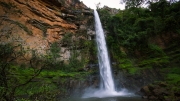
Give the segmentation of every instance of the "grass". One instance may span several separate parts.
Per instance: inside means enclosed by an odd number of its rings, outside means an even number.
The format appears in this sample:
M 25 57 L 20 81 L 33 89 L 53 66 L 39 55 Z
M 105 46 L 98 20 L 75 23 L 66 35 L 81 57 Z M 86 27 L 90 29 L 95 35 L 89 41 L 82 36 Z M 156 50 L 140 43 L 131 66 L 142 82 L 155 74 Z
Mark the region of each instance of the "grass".
M 128 72 L 132 75 L 134 75 L 140 72 L 137 72 L 140 70 L 136 67 L 133 68 L 128 68 Z
M 143 60 L 138 63 L 136 63 L 136 65 L 132 63 L 134 62 L 127 57 L 124 57 L 118 58 L 119 65 L 117 66 L 120 67 L 121 69 L 125 69 L 127 70 L 129 74 L 134 75 L 134 74 L 138 74 L 142 71 L 140 70 L 149 69 L 153 69 L 151 68 L 155 66 L 162 67 L 163 67 L 167 64 L 169 64 L 169 57 L 167 56 L 164 56 L 160 57 L 156 57 L 152 58 L 150 57 Z
M 77 74 L 75 73 L 69 73 L 63 72 L 59 70 L 55 71 L 42 71 L 40 75 L 40 76 L 45 77 L 53 77 L 57 76 L 62 77 L 73 77 Z
M 178 85 L 180 85 L 180 68 L 178 67 L 166 67 L 168 68 L 163 68 L 162 67 L 161 72 L 164 73 L 165 80 L 169 83 L 175 85 L 173 84 Z
M 153 65 L 162 66 L 164 64 L 168 64 L 169 62 L 169 57 L 165 56 L 164 57 L 160 57 L 154 58 L 146 59 L 142 61 L 137 65 L 140 67 L 144 67 Z
M 126 58 L 121 59 L 117 60 L 120 62 L 119 67 L 123 69 L 129 68 L 133 67 L 133 66 L 132 62 L 128 59 Z
M 51 94 L 57 94 L 59 92 L 57 86 L 56 84 L 55 86 L 55 84 L 44 81 L 40 81 L 42 82 L 31 82 L 26 85 L 22 87 L 19 87 L 16 92 L 16 95 L 22 96 L 24 95 L 28 95 L 26 96 L 30 97 L 34 95 L 44 95 L 48 96 Z M 48 94 L 49 94 L 49 95 L 45 95 Z
M 66 88 L 67 81 L 68 83 L 70 79 L 69 78 L 75 79 L 82 80 L 82 78 L 88 73 L 84 72 L 64 72 L 60 70 L 43 70 L 38 77 L 37 77 L 31 82 L 26 85 L 22 86 L 23 87 L 18 87 L 16 94 L 16 96 L 20 96 L 21 99 L 21 96 L 28 96 L 28 98 L 32 98 L 34 96 L 40 96 L 47 99 L 51 99 L 51 100 L 56 97 L 53 96 L 57 96 L 59 94 L 65 94 L 67 90 L 66 90 L 65 86 Z M 24 73 L 26 72 L 30 72 L 31 70 L 26 69 Z
M 127 58 L 122 58 L 117 60 L 120 62 L 118 66 L 118 67 L 122 69 L 126 69 L 130 75 L 132 75 L 139 74 L 140 70 L 139 72 L 140 69 L 138 67 L 134 66 L 131 60 Z
M 180 85 L 180 74 L 168 74 L 167 77 L 168 82 L 173 84 Z
M 158 46 L 154 44 L 148 44 L 148 46 L 150 50 L 149 52 L 153 53 L 152 52 L 154 53 L 151 55 L 156 56 L 165 56 L 165 54 L 163 50 Z
M 87 75 L 88 75 L 89 72 L 66 72 L 59 70 L 54 71 L 48 70 L 50 71 L 45 70 L 41 72 L 38 78 L 50 78 L 57 79 L 63 77 L 67 78 L 66 77 L 68 78 L 69 77 L 76 79 L 81 79 L 85 77 Z

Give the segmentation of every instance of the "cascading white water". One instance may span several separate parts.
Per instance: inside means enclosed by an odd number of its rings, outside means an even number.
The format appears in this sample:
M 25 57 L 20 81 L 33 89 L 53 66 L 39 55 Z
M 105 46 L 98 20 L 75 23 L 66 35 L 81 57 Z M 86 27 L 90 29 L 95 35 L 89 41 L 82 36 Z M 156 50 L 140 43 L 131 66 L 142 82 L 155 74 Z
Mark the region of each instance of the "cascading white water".
M 95 24 L 96 35 L 96 39 L 98 50 L 98 58 L 100 73 L 101 81 L 100 85 L 100 89 L 90 89 L 92 88 L 87 89 L 84 95 L 83 94 L 83 98 L 96 97 L 101 97 L 99 98 L 103 97 L 122 96 L 127 96 L 132 95 L 131 93 L 127 93 L 126 90 L 118 91 L 118 93 L 115 89 L 115 87 L 111 71 L 110 60 L 109 62 L 108 52 L 107 50 L 105 38 L 101 23 L 99 16 L 96 10 L 94 10 Z
M 100 72 L 101 80 L 101 86 L 100 84 L 101 90 L 110 91 L 115 91 L 114 82 L 112 76 L 111 70 L 110 63 L 108 55 L 108 51 L 107 50 L 105 38 L 101 23 L 99 16 L 96 10 L 94 10 L 95 24 L 96 35 L 96 39 L 98 51 L 98 59 Z

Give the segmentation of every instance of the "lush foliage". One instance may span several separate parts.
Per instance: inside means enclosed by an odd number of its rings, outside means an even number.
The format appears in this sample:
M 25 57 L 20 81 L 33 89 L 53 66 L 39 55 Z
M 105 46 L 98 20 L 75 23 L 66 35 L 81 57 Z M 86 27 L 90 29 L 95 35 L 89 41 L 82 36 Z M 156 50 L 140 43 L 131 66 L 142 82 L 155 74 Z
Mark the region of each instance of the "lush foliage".
M 180 84 L 180 62 L 179 64 L 180 58 L 180 49 L 179 45 L 180 33 L 179 28 L 180 30 L 180 10 L 179 8 L 180 4 L 180 0 L 156 0 L 152 2 L 147 2 L 150 0 L 120 0 L 126 3 L 126 10 L 120 10 L 115 16 L 109 15 L 108 10 L 104 9 L 100 9 L 98 10 L 100 14 L 102 23 L 104 27 L 108 32 L 106 37 L 111 59 L 114 63 L 113 66 L 113 70 L 117 72 L 123 73 L 129 76 L 126 78 L 149 78 L 143 81 L 153 80 L 152 82 L 161 80 L 161 81 L 165 82 L 165 88 L 170 95 L 163 95 L 164 99 L 169 99 L 175 101 L 179 99 L 177 94 L 179 94 L 180 90 L 179 88 Z M 145 8 L 142 7 L 145 3 L 147 7 Z M 153 93 L 151 96 L 157 95 Z M 154 74 L 160 77 L 153 76 Z M 106 17 L 107 19 L 103 18 Z
M 23 86 L 29 83 L 33 79 L 40 73 L 42 69 L 33 68 L 33 66 L 30 62 L 28 71 L 26 71 L 25 66 L 24 68 L 23 63 L 21 66 L 17 65 L 14 65 L 19 61 L 16 59 L 20 58 L 24 60 L 24 62 L 26 62 L 28 61 L 24 58 L 25 54 L 24 50 L 23 49 L 20 45 L 16 46 L 12 46 L 11 44 L 6 44 L 4 45 L 0 45 L 0 64 L 0 71 L 1 75 L 0 76 L 1 80 L 0 87 L 1 91 L 0 92 L 0 100 L 4 101 L 4 100 L 8 101 L 14 99 L 16 92 L 18 88 Z M 18 47 L 20 49 L 18 53 L 16 50 L 17 50 Z M 35 57 L 34 60 L 33 58 L 29 61 L 33 60 L 35 61 L 36 61 Z
M 148 7 L 144 8 L 140 7 L 148 0 L 123 0 L 126 4 L 127 8 L 124 10 L 120 10 L 115 16 L 111 16 L 106 9 L 100 9 L 98 10 L 100 14 L 101 20 L 105 29 L 109 32 L 107 35 L 107 42 L 113 62 L 114 61 L 118 63 L 117 67 L 121 69 L 127 69 L 130 74 L 136 74 L 140 70 L 147 68 L 161 67 L 167 67 L 172 61 L 174 59 L 178 60 L 177 56 L 179 51 L 178 47 L 173 51 L 177 53 L 171 54 L 173 49 L 169 50 L 171 44 L 178 46 L 179 30 L 180 26 L 180 18 L 179 20 L 180 10 L 179 11 L 180 1 L 172 1 L 160 0 L 156 2 L 148 2 Z M 163 50 L 157 41 L 153 42 L 152 38 L 160 38 L 167 48 L 169 46 L 168 50 Z M 166 39 L 164 38 L 165 36 L 170 38 Z M 172 59 L 172 57 L 176 57 Z M 107 19 L 103 18 L 106 17 Z
M 87 74 L 88 76 L 88 72 L 84 71 L 83 69 L 86 62 L 84 58 L 84 60 L 78 59 L 79 55 L 79 54 L 75 52 L 71 53 L 71 57 L 68 64 L 62 61 L 61 62 L 59 51 L 60 53 L 60 47 L 59 49 L 58 43 L 53 43 L 51 46 L 50 50 L 47 54 L 46 56 L 42 56 L 43 58 L 37 54 L 35 50 L 32 50 L 32 57 L 29 61 L 25 57 L 26 51 L 20 46 L 22 45 L 17 46 L 13 46 L 10 44 L 0 45 L 0 62 L 0 74 L 1 72 L 0 79 L 0 100 L 2 101 L 6 100 L 7 101 L 17 98 L 16 99 L 20 100 L 22 98 L 28 99 L 45 100 L 55 100 L 57 99 L 57 95 L 61 96 L 63 95 L 67 95 L 66 89 L 68 89 L 66 84 L 68 83 L 70 78 L 76 80 L 83 80 L 83 79 Z M 22 62 L 18 62 L 18 59 L 21 59 Z M 20 50 L 16 50 L 18 47 Z M 59 86 L 59 83 L 61 83 L 61 86 Z

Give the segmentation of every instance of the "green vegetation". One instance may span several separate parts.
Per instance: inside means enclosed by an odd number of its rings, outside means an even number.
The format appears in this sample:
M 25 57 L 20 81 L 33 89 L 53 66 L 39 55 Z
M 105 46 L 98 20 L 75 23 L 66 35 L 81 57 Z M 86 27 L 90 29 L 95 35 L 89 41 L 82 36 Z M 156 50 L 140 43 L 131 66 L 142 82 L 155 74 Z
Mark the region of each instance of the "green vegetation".
M 28 29 L 28 27 L 21 23 L 17 21 L 11 20 L 7 18 L 4 18 L 4 20 L 16 25 L 25 31 L 28 35 L 32 35 L 33 34 L 32 31 Z
M 12 46 L 11 44 L 7 44 L 3 45 L 0 45 L 0 71 L 1 75 L 0 76 L 1 80 L 0 87 L 1 90 L 0 95 L 0 100 L 4 101 L 5 100 L 9 100 L 13 99 L 16 93 L 17 88 L 21 87 L 27 84 L 38 75 L 41 71 L 41 69 L 38 69 L 30 67 L 29 71 L 23 71 L 24 68 L 17 68 L 20 66 L 16 65 L 13 65 L 17 63 L 16 59 L 18 58 L 22 58 L 23 60 L 24 55 L 25 55 L 23 50 L 20 45 L 16 46 Z M 18 52 L 15 51 L 16 48 L 20 48 L 20 51 Z M 24 61 L 26 61 L 25 58 Z
M 44 37 L 48 36 L 47 35 L 47 29 L 52 27 L 51 26 L 51 25 L 48 24 L 43 22 L 44 21 L 39 21 L 35 19 L 31 19 L 27 21 L 28 23 L 37 28 L 41 30 L 43 34 Z
M 4 10 L 5 14 L 0 17 L 1 21 L 1 23 L 4 21 L 6 21 L 17 26 L 25 31 L 27 34 L 32 35 L 33 34 L 31 30 L 29 30 L 27 26 L 18 21 L 12 20 L 9 18 L 9 14 L 18 15 L 19 18 L 21 16 L 23 12 L 18 8 L 17 7 L 15 4 L 8 1 L 9 2 L 0 1 L 0 6 L 2 6 L 2 10 Z
M 33 34 L 31 30 L 27 29 L 29 28 L 27 27 L 23 24 L 17 21 L 13 21 L 11 20 L 12 23 L 18 26 L 24 30 L 26 32 L 27 32 L 28 35 L 32 35 Z
M 57 95 L 60 96 L 66 96 L 68 87 L 67 85 L 70 81 L 71 79 L 76 80 L 84 80 L 84 78 L 91 72 L 87 72 L 83 70 L 84 66 L 86 62 L 87 61 L 76 58 L 79 56 L 78 53 L 73 52 L 70 59 L 68 64 L 60 60 L 60 53 L 59 55 L 60 49 L 57 43 L 53 43 L 51 46 L 49 53 L 48 52 L 46 56 L 43 56 L 43 58 L 39 57 L 35 50 L 32 50 L 32 56 L 30 60 L 28 60 L 24 57 L 26 53 L 27 52 L 23 50 L 23 47 L 21 50 L 21 45 L 16 46 L 12 46 L 11 44 L 0 45 L 0 50 L 1 56 L 0 61 L 0 71 L 1 75 L 0 76 L 1 80 L 0 87 L 0 99 L 1 101 L 14 99 L 15 98 L 19 100 L 23 98 L 27 100 L 43 100 L 55 100 L 57 99 Z M 22 62 L 23 61 L 29 63 L 29 64 L 20 63 L 22 64 L 18 63 L 17 62 L 20 57 Z M 20 50 L 18 51 L 14 49 L 20 48 Z
M 178 67 L 170 67 L 172 68 L 168 67 L 170 68 L 163 68 L 162 71 L 163 72 L 165 73 L 166 81 L 170 84 L 180 86 L 180 77 L 179 79 L 180 73 L 180 68 Z M 166 75 L 166 73 L 167 73 L 167 74 Z
M 11 43 L 1 42 L 0 45 L 0 101 L 10 101 L 14 100 L 21 101 L 55 101 L 68 96 L 73 87 L 77 87 L 77 83 L 85 80 L 88 75 L 95 71 L 87 71 L 86 67 L 89 62 L 97 62 L 96 56 L 96 51 L 95 42 L 92 40 L 87 40 L 87 35 L 86 30 L 79 30 L 76 34 L 69 32 L 65 32 L 63 39 L 54 43 L 50 44 L 50 48 L 44 55 L 38 54 L 38 50 L 32 50 L 28 47 L 26 51 L 21 44 L 13 42 L 17 39 L 13 39 L 11 35 L 15 27 L 18 27 L 24 31 L 29 35 L 33 34 L 32 32 L 24 23 L 10 19 L 8 16 L 4 15 L 5 16 L 1 16 L 1 23 L 5 22 L 9 25 L 13 25 L 12 29 L 7 26 L 3 27 L 0 32 L 0 38 L 4 38 L 4 35 L 7 39 L 11 37 L 12 39 Z M 16 13 L 20 14 L 22 13 L 14 4 L 1 1 L 0 0 L 0 4 L 7 15 Z M 35 19 L 32 19 L 28 21 L 29 24 L 33 23 L 35 27 L 36 27 L 43 31 L 45 38 L 46 36 L 46 30 L 50 26 L 41 22 L 36 21 Z M 65 52 L 66 51 L 70 52 L 70 58 L 62 59 L 62 51 L 60 47 L 66 48 Z M 82 21 L 85 17 L 80 14 L 78 20 Z M 92 24 L 92 20 L 89 24 Z M 78 2 L 77 0 L 74 2 Z
M 0 47 L 0 71 L 1 75 L 0 76 L 1 80 L 0 85 L 0 99 L 1 101 L 14 99 L 21 100 L 57 100 L 60 96 L 64 97 L 68 95 L 70 93 L 67 90 L 70 84 L 71 80 L 81 81 L 86 79 L 85 78 L 92 72 L 88 72 L 84 70 L 84 69 L 88 62 L 90 50 L 93 48 L 94 49 L 93 41 L 83 40 L 85 39 L 81 38 L 83 34 L 81 33 L 77 34 L 78 39 L 80 40 L 72 39 L 73 35 L 72 33 L 66 33 L 66 34 L 63 39 L 59 42 L 51 43 L 49 51 L 48 49 L 46 55 L 39 55 L 36 50 L 29 50 L 31 49 L 26 50 L 20 45 L 14 46 L 16 45 L 8 44 L 1 44 Z M 69 60 L 65 62 L 65 61 L 61 59 L 61 56 L 60 51 L 61 53 L 60 43 L 66 44 L 67 47 L 71 50 L 70 52 L 70 56 Z M 32 57 L 30 59 L 26 59 L 26 56 L 27 52 L 32 54 Z M 88 58 L 81 58 L 82 55 Z M 81 55 L 80 54 L 81 51 Z
M 148 1 L 146 0 L 137 0 L 133 1 L 129 0 L 122 0 L 126 5 L 126 9 L 124 10 L 120 10 L 115 16 L 111 16 L 108 10 L 104 9 L 97 9 L 100 14 L 101 20 L 104 27 L 109 32 L 107 36 L 107 42 L 110 52 L 112 56 L 112 60 L 118 62 L 119 66 L 118 67 L 122 69 L 126 69 L 129 71 L 138 71 L 139 69 L 137 68 L 151 68 L 158 67 L 162 68 L 167 67 L 172 61 L 170 60 L 178 59 L 179 50 L 177 46 L 175 53 L 174 54 L 168 51 L 162 49 L 158 42 L 153 42 L 152 39 L 157 37 L 165 43 L 167 47 L 172 44 L 178 45 L 179 33 L 178 31 L 180 27 L 178 23 L 180 23 L 179 15 L 180 11 L 179 8 L 180 2 L 169 2 L 165 0 L 161 0 L 157 2 L 149 2 L 147 8 L 143 8 L 140 6 Z M 163 37 L 169 37 L 168 41 Z M 177 37 L 173 37 L 173 35 L 175 36 Z M 131 69 L 129 70 L 129 68 L 133 68 Z M 173 55 L 168 55 L 171 54 Z
M 165 99 L 177 100 L 177 95 L 180 91 L 179 87 L 180 85 L 180 62 L 179 64 L 180 58 L 179 36 L 180 22 L 180 10 L 179 8 L 180 4 L 180 0 L 169 0 L 171 1 L 163 0 L 156 1 L 142 0 L 120 0 L 126 4 L 126 10 L 120 10 L 117 14 L 113 16 L 106 12 L 109 12 L 109 10 L 97 8 L 100 15 L 102 23 L 104 27 L 108 32 L 106 39 L 107 39 L 107 44 L 110 52 L 111 60 L 117 64 L 113 68 L 114 70 L 127 71 L 129 75 L 136 76 L 143 76 L 147 75 L 147 74 L 142 74 L 146 71 L 152 72 L 153 71 L 157 73 L 162 76 L 164 81 L 168 84 L 166 88 L 170 90 L 169 91 L 170 96 L 165 96 Z M 146 8 L 140 7 L 144 4 L 148 5 Z M 151 74 L 148 75 L 151 79 Z M 157 79 L 152 76 L 152 79 Z
M 22 14 L 22 11 L 19 9 L 18 9 L 16 5 L 10 2 L 6 3 L 7 2 L 0 1 L 0 6 L 4 7 L 6 9 L 3 9 L 7 12 L 17 14 Z

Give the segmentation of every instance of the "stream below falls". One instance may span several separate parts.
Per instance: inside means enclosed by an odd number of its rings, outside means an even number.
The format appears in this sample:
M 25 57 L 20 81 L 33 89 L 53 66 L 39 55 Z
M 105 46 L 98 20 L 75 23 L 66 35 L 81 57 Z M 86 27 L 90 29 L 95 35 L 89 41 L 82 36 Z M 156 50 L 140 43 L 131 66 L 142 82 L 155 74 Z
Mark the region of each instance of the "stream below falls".
M 132 97 L 126 96 L 120 96 L 116 97 L 112 97 L 100 98 L 80 98 L 72 97 L 62 100 L 63 101 L 147 101 L 147 99 L 143 99 L 139 96 L 130 96 Z

